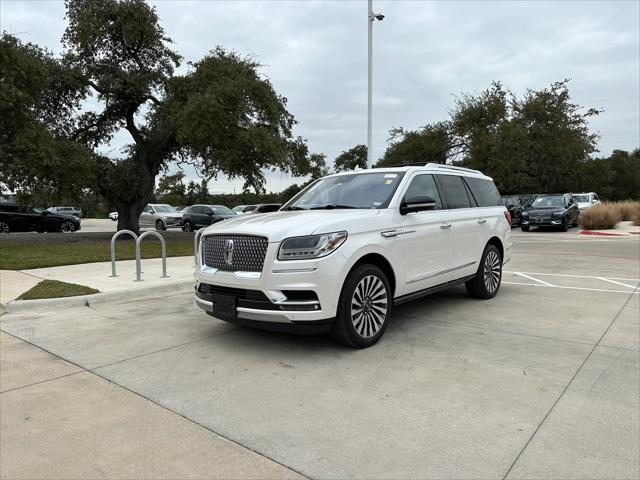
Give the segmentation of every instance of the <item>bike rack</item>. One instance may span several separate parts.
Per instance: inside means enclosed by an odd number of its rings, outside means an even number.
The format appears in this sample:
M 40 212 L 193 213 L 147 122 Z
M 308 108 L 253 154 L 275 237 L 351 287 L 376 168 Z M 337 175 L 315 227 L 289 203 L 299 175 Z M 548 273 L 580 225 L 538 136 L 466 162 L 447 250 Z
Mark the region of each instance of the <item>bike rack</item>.
M 141 250 L 140 246 L 143 239 L 148 236 L 155 236 L 159 239 L 161 243 L 162 255 L 162 274 L 161 278 L 168 278 L 168 275 L 166 273 L 166 246 L 165 241 L 162 235 L 155 231 L 148 231 L 143 233 L 137 238 L 136 243 L 136 281 L 142 281 L 141 276 Z
M 112 274 L 110 277 L 117 277 L 116 270 L 116 266 L 115 261 L 116 263 L 115 252 L 115 241 L 120 235 L 124 234 L 128 234 L 132 236 L 136 241 L 137 245 L 138 235 L 132 231 L 128 230 L 120 230 L 115 233 L 112 237 L 110 245 L 111 258 Z

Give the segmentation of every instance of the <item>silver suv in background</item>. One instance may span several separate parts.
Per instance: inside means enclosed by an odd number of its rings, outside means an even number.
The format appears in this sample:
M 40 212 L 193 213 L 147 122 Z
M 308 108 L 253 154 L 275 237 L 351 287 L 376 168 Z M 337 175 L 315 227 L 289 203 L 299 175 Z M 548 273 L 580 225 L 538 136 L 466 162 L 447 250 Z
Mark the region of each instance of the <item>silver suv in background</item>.
M 181 228 L 183 214 L 175 209 L 173 206 L 166 204 L 149 204 L 144 207 L 139 219 L 139 227 L 154 227 L 158 230 L 164 230 L 168 228 Z
M 55 207 L 51 207 L 47 208 L 47 211 L 54 213 L 65 215 L 71 215 L 82 219 L 82 212 L 81 208 L 77 207 L 67 206 L 57 206 Z

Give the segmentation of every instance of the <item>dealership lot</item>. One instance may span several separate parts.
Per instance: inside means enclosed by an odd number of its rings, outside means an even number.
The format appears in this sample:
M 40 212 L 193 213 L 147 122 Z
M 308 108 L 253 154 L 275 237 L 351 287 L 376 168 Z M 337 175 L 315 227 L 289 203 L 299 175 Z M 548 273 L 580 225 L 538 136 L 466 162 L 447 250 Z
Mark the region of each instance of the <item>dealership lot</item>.
M 461 287 L 398 307 L 383 339 L 370 350 L 349 350 L 322 337 L 298 337 L 244 329 L 212 319 L 195 307 L 192 293 L 184 291 L 157 299 L 30 314 L 4 314 L 0 320 L 4 344 L 24 351 L 27 359 L 45 356 L 32 367 L 3 364 L 1 403 L 3 477 L 92 477 L 163 476 L 274 477 L 349 478 L 637 478 L 640 474 L 640 431 L 640 238 L 581 237 L 575 233 L 513 231 L 513 260 L 506 265 L 500 295 L 489 302 L 470 299 Z M 133 428 L 136 435 L 117 437 L 126 428 Z

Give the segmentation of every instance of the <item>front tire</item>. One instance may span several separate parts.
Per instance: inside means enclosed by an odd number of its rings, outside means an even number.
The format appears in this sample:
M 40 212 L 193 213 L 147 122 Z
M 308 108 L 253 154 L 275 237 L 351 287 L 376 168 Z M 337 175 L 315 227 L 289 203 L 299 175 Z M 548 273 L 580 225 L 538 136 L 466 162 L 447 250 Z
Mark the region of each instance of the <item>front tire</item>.
M 157 230 L 162 231 L 166 229 L 166 228 L 162 220 L 157 220 L 155 224 L 156 231 Z
M 333 339 L 345 345 L 356 348 L 364 348 L 374 345 L 383 335 L 391 315 L 392 305 L 392 292 L 387 278 L 382 270 L 375 265 L 363 264 L 351 271 L 346 279 L 341 292 L 338 307 L 337 315 L 331 331 L 331 335 Z
M 502 258 L 497 247 L 492 244 L 488 244 L 485 248 L 475 277 L 465 283 L 466 288 L 469 295 L 475 298 L 488 299 L 495 297 L 500 287 L 502 274 Z
M 185 221 L 183 225 L 183 231 L 186 232 L 193 232 L 193 227 L 190 221 Z
M 75 230 L 75 226 L 73 222 L 69 221 L 63 221 L 60 225 L 60 231 L 63 233 L 73 233 Z
M 566 218 L 565 219 L 564 218 L 560 227 L 560 230 L 563 232 L 567 232 L 569 228 L 568 222 Z
M 530 227 L 527 225 L 521 225 L 521 230 L 524 232 L 528 232 L 530 231 Z

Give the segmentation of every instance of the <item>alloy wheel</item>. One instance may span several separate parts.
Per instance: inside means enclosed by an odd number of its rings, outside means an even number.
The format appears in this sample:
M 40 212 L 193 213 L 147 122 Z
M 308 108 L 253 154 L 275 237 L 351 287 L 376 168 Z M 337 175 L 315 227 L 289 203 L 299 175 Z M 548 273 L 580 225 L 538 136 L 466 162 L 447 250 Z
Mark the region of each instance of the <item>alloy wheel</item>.
M 490 250 L 485 258 L 484 267 L 484 280 L 486 289 L 492 293 L 496 291 L 499 286 L 501 277 L 501 269 L 500 258 L 498 254 L 495 250 Z
M 74 230 L 74 225 L 72 222 L 66 221 L 61 224 L 60 228 L 62 233 L 72 233 Z
M 4 222 L 0 222 L 0 234 L 8 234 L 10 230 L 9 226 L 8 224 Z
M 374 275 L 368 275 L 360 280 L 353 293 L 351 305 L 351 318 L 355 329 L 358 334 L 365 338 L 370 338 L 376 335 L 385 323 L 387 314 L 388 304 L 387 292 L 384 284 L 381 279 Z

